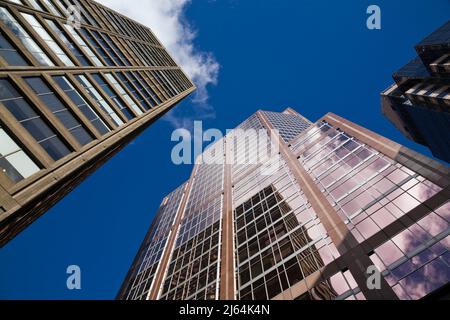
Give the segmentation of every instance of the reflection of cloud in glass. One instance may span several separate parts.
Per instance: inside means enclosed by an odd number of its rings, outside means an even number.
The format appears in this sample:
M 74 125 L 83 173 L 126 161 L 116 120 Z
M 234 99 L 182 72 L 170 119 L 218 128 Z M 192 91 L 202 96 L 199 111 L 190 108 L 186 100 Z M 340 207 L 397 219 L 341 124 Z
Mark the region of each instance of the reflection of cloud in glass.
M 444 261 L 449 267 L 450 269 L 450 251 L 448 252 L 444 255 L 443 254 L 442 258 Z
M 368 239 L 380 231 L 380 229 L 375 223 L 372 219 L 368 218 L 369 219 L 365 219 L 364 221 L 357 225 L 357 229 L 358 229 L 365 239 Z
M 401 286 L 402 285 L 397 285 L 393 287 L 393 289 L 394 291 L 401 300 L 409 300 L 411 299 L 407 294 L 405 291 Z
M 406 254 L 411 252 L 418 248 L 422 244 L 429 239 L 429 235 L 422 229 L 417 225 L 408 229 L 396 236 L 392 239 L 395 244 L 402 250 L 402 252 Z
M 413 264 L 417 267 L 421 267 L 423 266 L 437 257 L 436 254 L 431 251 L 431 250 L 428 249 L 426 250 L 414 257 L 412 259 Z
M 442 241 L 423 251 L 401 265 L 391 272 L 386 278 L 391 285 L 394 285 L 398 279 L 403 279 L 399 282 L 403 287 L 397 285 L 392 288 L 400 299 L 420 299 L 450 281 L 450 262 L 448 262 L 450 254 L 448 252 L 444 255 L 450 243 L 450 236 Z M 436 236 L 448 230 L 449 224 L 437 215 L 432 213 L 413 226 L 398 235 L 388 242 L 376 249 L 376 255 L 371 256 L 372 261 L 378 267 L 380 271 L 384 271 L 387 266 L 391 266 L 402 259 L 404 255 L 412 252 L 431 239 L 432 236 Z
M 436 214 L 432 213 L 420 221 L 419 220 L 418 224 L 434 237 L 435 236 L 439 235 L 441 233 L 445 230 L 449 228 L 449 224 L 443 219 Z
M 394 278 L 398 280 L 403 278 L 417 269 L 417 266 L 413 264 L 409 259 L 408 261 L 404 263 L 399 267 L 392 271 L 392 273 L 391 273 L 393 277 Z
M 324 246 L 318 250 L 318 252 L 325 266 L 332 262 L 335 259 L 328 246 Z
M 393 201 L 394 204 L 401 209 L 404 213 L 408 213 L 409 212 L 413 209 L 417 207 L 420 203 L 415 199 L 413 197 L 406 193 L 405 193 Z
M 388 266 L 399 260 L 399 259 L 403 257 L 403 254 L 397 246 L 391 241 L 390 241 L 377 248 L 375 251 L 385 264 L 386 265 Z
M 413 299 L 420 299 L 450 281 L 450 268 L 444 264 L 441 260 L 437 259 L 432 262 L 409 276 L 401 281 L 400 282 L 406 291 L 411 297 Z
M 435 185 L 428 181 L 424 181 L 426 182 L 417 185 L 408 191 L 410 194 L 420 201 L 423 202 L 429 199 L 436 194 L 442 190 L 441 188 Z
M 336 291 L 338 295 L 341 295 L 349 290 L 349 287 L 344 277 L 341 273 L 339 273 L 330 278 L 330 281 L 334 290 Z
M 447 236 L 445 239 L 440 242 L 443 246 L 445 246 L 449 251 L 450 249 L 450 236 Z
M 376 212 L 371 216 L 372 218 L 377 224 L 380 228 L 384 228 L 386 227 L 395 221 L 395 217 L 387 210 L 384 208 L 382 208 Z
M 388 179 L 397 184 L 399 184 L 406 180 L 408 177 L 408 175 L 404 172 L 401 170 L 395 170 L 395 171 L 391 173 L 391 174 L 387 176 Z
M 450 202 L 449 202 L 444 205 L 436 210 L 434 211 L 437 213 L 443 218 L 450 222 Z

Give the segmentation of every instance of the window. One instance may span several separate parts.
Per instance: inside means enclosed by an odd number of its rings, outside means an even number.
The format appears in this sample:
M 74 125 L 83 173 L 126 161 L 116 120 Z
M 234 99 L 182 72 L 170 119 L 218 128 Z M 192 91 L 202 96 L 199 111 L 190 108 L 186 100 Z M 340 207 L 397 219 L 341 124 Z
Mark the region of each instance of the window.
M 56 8 L 50 0 L 42 0 L 49 9 L 51 12 L 52 13 L 56 16 L 61 17 L 61 15 L 57 8 Z
M 6 26 L 10 31 L 14 33 L 22 43 L 30 52 L 36 59 L 40 65 L 47 66 L 54 66 L 54 64 L 44 52 L 36 43 L 25 30 L 16 20 L 6 8 L 0 6 L 0 19 Z
M 107 134 L 110 130 L 97 113 L 86 101 L 75 88 L 71 84 L 66 77 L 62 76 L 55 76 L 53 78 L 69 98 L 92 124 L 98 131 L 102 135 Z
M 108 34 L 104 33 L 102 33 L 103 36 L 112 49 L 114 49 L 116 54 L 124 61 L 126 66 L 130 66 L 131 65 L 129 61 L 122 51 Z M 96 32 L 97 34 L 99 33 L 97 32 Z M 123 65 L 123 64 L 124 63 L 120 64 Z
M 171 96 L 172 97 L 176 95 L 177 93 L 174 89 L 171 83 L 167 80 L 163 74 L 158 71 L 154 71 L 156 72 L 152 72 L 152 74 L 155 78 L 165 90 L 167 94 Z
M 131 83 L 125 75 L 121 73 L 116 73 L 116 74 L 120 80 L 129 90 L 135 97 L 138 101 L 147 111 L 151 109 L 152 107 L 152 105 L 151 105 L 145 100 L 140 91 L 138 91 L 133 87 Z
M 154 94 L 152 91 L 146 89 L 141 81 L 140 82 L 134 72 L 129 72 L 129 71 L 125 73 L 130 78 L 132 83 L 134 83 L 134 84 L 142 96 L 146 99 L 149 104 L 153 107 L 157 105 L 156 101 L 154 98 Z M 151 92 L 152 94 L 149 93 Z
M 17 4 L 24 5 L 22 1 L 20 0 L 11 0 L 9 1 Z
M 124 123 L 114 110 L 103 98 L 100 94 L 94 87 L 90 81 L 83 75 L 79 75 L 75 77 L 85 89 L 88 94 L 96 101 L 98 106 L 104 111 L 108 114 L 112 121 L 118 126 L 120 126 L 124 124 Z
M 93 141 L 92 137 L 82 125 L 66 107 L 60 99 L 56 95 L 44 82 L 40 77 L 31 77 L 29 78 L 25 78 L 25 80 L 28 84 L 39 97 L 46 106 L 81 145 L 85 145 Z
M 0 79 L 0 100 L 6 108 L 40 145 L 55 161 L 60 159 L 69 154 L 70 151 L 60 138 L 35 111 L 13 86 L 8 79 Z
M 0 32 L 0 56 L 11 66 L 27 66 L 28 64 L 24 59 L 22 55 L 14 48 L 10 41 L 8 41 Z
M 133 73 L 136 77 L 143 85 L 144 87 L 152 97 L 154 101 L 156 101 L 157 104 L 161 104 L 162 102 L 158 96 L 152 88 L 150 87 L 149 82 L 151 82 L 151 80 L 146 76 L 144 80 L 144 77 L 138 72 L 133 72 Z M 148 81 L 148 82 L 146 81 L 147 79 Z
M 45 10 L 43 6 L 35 0 L 28 0 L 31 4 L 33 8 L 39 11 L 46 12 L 48 11 L 46 10 Z
M 66 55 L 62 49 L 42 26 L 38 20 L 33 16 L 29 14 L 21 13 L 26 20 L 32 27 L 37 34 L 45 41 L 47 45 L 53 52 L 63 63 L 64 65 L 69 66 L 75 66 L 71 59 Z
M 14 182 L 18 182 L 24 179 L 29 177 L 40 170 L 39 168 L 28 156 L 7 133 L 0 127 L 0 170 L 4 173 Z
M 108 55 L 103 47 L 96 42 L 96 41 L 89 32 L 89 31 L 84 28 L 81 28 L 80 30 L 81 32 L 89 42 L 94 49 L 99 53 L 107 64 L 109 66 L 114 66 L 114 64 L 112 60 Z
M 119 56 L 117 52 L 120 52 L 116 46 L 116 51 L 114 51 L 113 47 L 110 42 L 105 41 L 105 39 L 103 38 L 101 33 L 93 30 L 92 33 L 100 45 L 102 49 L 101 51 L 98 47 L 97 49 L 99 52 L 103 52 L 104 59 L 109 59 L 110 56 L 114 61 L 117 66 L 123 66 L 125 65 L 123 61 L 119 58 Z M 84 33 L 87 37 L 91 36 L 86 32 L 88 31 L 84 31 Z M 91 42 L 94 46 L 93 40 L 92 38 Z M 108 52 L 109 56 L 108 56 L 104 50 Z
M 248 288 L 251 287 L 254 299 L 265 294 L 259 281 L 264 280 L 269 298 L 273 297 L 288 288 L 288 280 L 291 286 L 334 260 L 331 250 L 336 249 L 331 247 L 331 240 L 315 215 L 316 221 L 306 224 L 297 218 L 293 212 L 305 212 L 311 208 L 304 202 L 300 203 L 295 207 L 291 207 L 275 186 L 271 185 L 237 207 L 235 211 L 235 229 L 237 233 L 236 245 L 238 253 L 237 265 L 240 281 L 238 290 L 241 298 L 248 295 Z M 278 179 L 279 187 L 286 195 L 286 187 L 294 182 L 286 176 L 286 178 Z M 299 189 L 292 189 L 293 194 Z M 252 177 L 251 181 L 258 180 Z M 240 185 L 236 185 L 236 191 Z
M 149 66 L 152 64 L 149 64 L 146 57 L 140 51 L 135 44 L 135 42 L 130 40 L 125 40 L 125 41 L 131 49 L 131 50 L 136 56 L 139 60 L 139 63 L 145 66 Z
M 65 27 L 75 40 L 81 48 L 83 48 L 87 55 L 91 58 L 95 65 L 96 66 L 104 66 L 104 65 L 97 56 L 89 47 L 86 43 L 79 35 L 73 27 L 65 23 Z
M 80 9 L 80 12 L 82 16 L 82 20 L 86 23 L 88 23 L 95 27 L 99 27 L 99 26 L 96 21 L 90 13 L 89 11 L 85 9 L 84 5 L 80 2 L 76 0 L 69 0 L 71 3 Z
M 68 15 L 68 13 L 67 8 L 66 8 L 64 3 L 61 1 L 57 0 L 54 2 L 59 9 L 64 15 Z
M 83 66 L 90 66 L 92 65 L 87 59 L 84 53 L 78 48 L 76 44 L 71 41 L 67 36 L 64 30 L 61 29 L 54 21 L 47 19 L 45 19 L 46 22 L 52 30 L 60 39 L 64 44 L 73 54 Z
M 112 100 L 124 114 L 129 120 L 130 120 L 136 117 L 135 116 L 131 111 L 122 101 L 117 95 L 114 91 L 112 87 L 108 84 L 105 81 L 99 73 L 94 73 L 96 74 L 92 74 L 92 76 L 97 83 Z
M 450 264 L 448 258 L 449 257 L 450 239 L 448 235 L 450 230 L 449 223 L 437 215 L 439 208 L 435 213 L 431 213 L 415 224 L 404 230 L 394 237 L 374 250 L 370 257 L 372 261 L 383 274 L 388 282 L 400 299 L 420 299 L 438 288 L 447 284 L 450 279 Z

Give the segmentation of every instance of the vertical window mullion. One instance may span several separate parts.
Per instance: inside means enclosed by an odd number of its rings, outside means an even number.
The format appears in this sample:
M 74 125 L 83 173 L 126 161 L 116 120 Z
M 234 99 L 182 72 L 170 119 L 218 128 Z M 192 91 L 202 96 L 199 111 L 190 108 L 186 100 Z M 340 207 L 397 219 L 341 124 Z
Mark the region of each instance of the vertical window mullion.
M 84 75 L 77 75 L 76 78 L 78 82 L 91 97 L 94 101 L 95 100 L 99 108 L 103 110 L 109 117 L 111 121 L 115 123 L 118 127 L 122 126 L 125 122 L 118 116 L 119 111 L 116 112 L 111 104 L 107 100 L 105 97 L 103 97 L 91 81 Z
M 91 75 L 94 80 L 97 84 L 107 95 L 111 100 L 126 117 L 129 120 L 133 120 L 136 116 L 128 106 L 115 91 L 110 84 L 107 83 L 100 73 L 95 73 Z
M 72 84 L 65 76 L 53 76 L 52 78 L 73 104 L 78 109 L 101 136 L 111 131 L 110 130 L 100 117 L 93 107 L 86 101 Z
M 12 34 L 18 39 L 23 47 L 23 50 L 30 53 L 33 57 L 37 64 L 45 66 L 56 66 L 53 62 L 42 49 L 34 40 L 24 28 L 17 20 L 12 14 L 9 10 L 4 7 L 0 6 L 0 21 L 2 21 L 8 30 Z
M 69 106 L 67 106 L 64 102 L 43 78 L 39 77 L 28 77 L 24 79 L 27 84 L 31 88 L 41 101 L 40 105 L 45 106 L 48 112 L 54 116 L 58 120 L 61 127 L 65 129 L 69 135 L 68 136 L 69 141 L 76 141 L 77 145 L 72 142 L 74 148 L 77 150 L 80 148 L 76 145 L 83 146 L 88 144 L 94 140 L 92 136 L 83 125 Z
M 4 87 L 1 92 L 0 99 L 4 106 L 10 113 L 23 127 L 48 154 L 55 162 L 71 153 L 66 141 L 62 140 L 62 135 L 60 135 L 51 127 L 55 127 L 53 123 L 49 122 L 47 118 L 42 118 L 41 114 L 41 110 L 36 108 L 29 103 L 28 100 L 34 104 L 38 104 L 34 97 L 31 95 L 27 95 L 27 99 L 17 90 L 10 79 L 0 79 L 0 86 Z M 23 90 L 23 84 L 19 83 L 22 81 L 17 78 L 15 81 L 21 91 Z
M 42 40 L 46 45 L 61 62 L 65 65 L 71 67 L 75 66 L 73 59 L 68 56 L 55 39 L 45 28 L 41 22 L 37 20 L 35 16 L 21 12 L 22 17 L 26 20 L 33 30 Z

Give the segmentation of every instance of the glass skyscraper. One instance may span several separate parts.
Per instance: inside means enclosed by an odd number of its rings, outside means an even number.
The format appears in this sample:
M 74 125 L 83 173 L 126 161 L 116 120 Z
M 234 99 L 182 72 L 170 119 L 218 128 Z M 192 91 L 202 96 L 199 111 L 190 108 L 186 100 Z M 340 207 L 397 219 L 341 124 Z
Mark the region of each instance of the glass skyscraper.
M 450 172 L 449 168 L 331 113 L 313 124 L 291 108 L 281 113 L 259 111 L 204 151 L 203 157 L 213 155 L 221 161 L 211 162 L 197 161 L 189 180 L 163 199 L 159 210 L 121 288 L 117 298 L 128 300 L 215 300 L 341 300 L 441 298 L 449 295 L 450 269 Z M 371 286 L 371 275 L 378 276 L 379 285 Z
M 11 1 L 0 1 L 0 247 L 36 219 L 106 161 L 119 151 L 152 123 L 163 115 L 196 88 L 171 57 L 150 29 L 94 1 L 88 0 L 15 0 Z
M 416 47 L 418 57 L 413 60 L 394 74 L 395 84 L 382 93 L 383 112 L 405 136 L 412 140 L 428 147 L 436 157 L 450 163 L 450 20 L 447 23 L 419 43 Z

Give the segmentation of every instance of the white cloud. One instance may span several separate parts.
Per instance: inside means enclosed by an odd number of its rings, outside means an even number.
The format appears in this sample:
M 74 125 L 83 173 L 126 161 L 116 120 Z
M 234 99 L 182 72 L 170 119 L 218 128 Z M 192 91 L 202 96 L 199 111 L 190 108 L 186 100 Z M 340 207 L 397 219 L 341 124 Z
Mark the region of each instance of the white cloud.
M 154 33 L 167 49 L 175 60 L 197 86 L 197 91 L 192 100 L 195 106 L 194 113 L 196 117 L 210 118 L 215 116 L 213 108 L 208 103 L 208 85 L 217 84 L 220 66 L 211 52 L 204 52 L 195 47 L 194 42 L 196 36 L 196 32 L 186 20 L 184 15 L 184 11 L 191 0 L 141 0 L 137 1 L 111 0 L 98 0 L 103 4 L 147 26 L 151 28 Z M 191 122 L 185 117 L 181 118 L 175 114 L 178 112 L 172 112 L 164 118 L 176 127 L 185 125 L 186 121 Z

